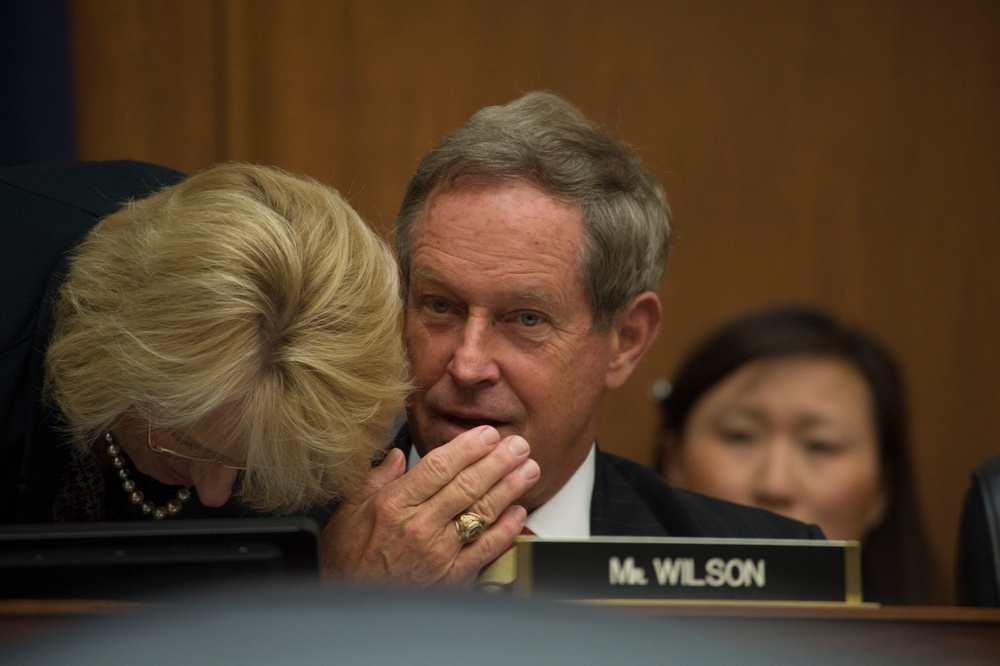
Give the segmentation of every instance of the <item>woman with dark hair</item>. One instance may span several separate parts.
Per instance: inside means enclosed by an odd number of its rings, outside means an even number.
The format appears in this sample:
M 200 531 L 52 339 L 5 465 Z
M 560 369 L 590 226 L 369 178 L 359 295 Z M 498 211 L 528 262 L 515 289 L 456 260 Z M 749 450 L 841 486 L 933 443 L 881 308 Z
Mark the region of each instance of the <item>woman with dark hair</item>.
M 888 352 L 863 331 L 844 325 L 824 312 L 804 307 L 781 307 L 753 313 L 731 322 L 707 338 L 682 363 L 669 394 L 661 400 L 663 423 L 658 438 L 658 470 L 675 485 L 743 504 L 756 506 L 820 526 L 829 539 L 861 541 L 865 600 L 889 604 L 923 604 L 940 602 L 940 583 L 932 565 L 916 501 L 909 457 L 905 399 L 900 373 Z

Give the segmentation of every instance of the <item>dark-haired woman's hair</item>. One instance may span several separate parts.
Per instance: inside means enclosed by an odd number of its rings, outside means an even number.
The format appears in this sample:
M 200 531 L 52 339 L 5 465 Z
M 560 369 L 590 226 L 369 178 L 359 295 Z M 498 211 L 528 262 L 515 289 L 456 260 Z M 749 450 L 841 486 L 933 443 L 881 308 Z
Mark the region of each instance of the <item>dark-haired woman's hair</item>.
M 865 600 L 889 604 L 925 604 L 941 602 L 941 585 L 931 560 L 915 494 L 909 451 L 907 417 L 903 383 L 896 362 L 881 345 L 861 330 L 843 324 L 825 312 L 810 308 L 793 306 L 762 310 L 736 319 L 715 332 L 697 346 L 680 366 L 669 393 L 661 402 L 663 431 L 673 436 L 667 439 L 679 447 L 691 410 L 707 392 L 738 369 L 753 361 L 795 357 L 833 358 L 846 362 L 860 373 L 869 388 L 878 442 L 882 480 L 890 500 L 885 519 L 864 539 L 862 561 Z M 669 454 L 662 446 L 658 452 L 662 463 Z

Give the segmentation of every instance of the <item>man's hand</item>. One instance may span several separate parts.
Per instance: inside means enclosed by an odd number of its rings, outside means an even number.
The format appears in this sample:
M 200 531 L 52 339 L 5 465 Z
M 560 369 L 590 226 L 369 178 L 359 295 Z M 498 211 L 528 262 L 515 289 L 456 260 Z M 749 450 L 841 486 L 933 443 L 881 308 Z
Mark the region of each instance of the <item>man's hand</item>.
M 321 557 L 324 579 L 421 585 L 440 583 L 460 584 L 472 578 L 478 570 L 504 551 L 523 527 L 527 512 L 521 506 L 509 506 L 539 479 L 540 470 L 536 462 L 528 458 L 530 448 L 523 438 L 511 435 L 502 441 L 493 427 L 483 426 L 466 432 L 429 453 L 407 474 L 403 452 L 393 449 L 383 462 L 371 471 L 360 489 L 342 502 L 322 534 Z M 479 538 L 463 547 L 453 519 L 467 510 L 483 516 L 487 526 Z

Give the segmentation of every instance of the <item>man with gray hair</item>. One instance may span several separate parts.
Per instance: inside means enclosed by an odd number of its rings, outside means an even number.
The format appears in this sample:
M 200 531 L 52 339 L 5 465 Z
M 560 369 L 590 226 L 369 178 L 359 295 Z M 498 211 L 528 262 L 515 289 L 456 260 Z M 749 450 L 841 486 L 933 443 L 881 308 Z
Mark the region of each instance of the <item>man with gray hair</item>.
M 662 312 L 657 292 L 664 271 L 671 232 L 670 212 L 664 190 L 629 146 L 613 138 L 558 95 L 535 92 L 503 106 L 485 107 L 423 159 L 411 180 L 395 225 L 405 307 L 404 333 L 416 385 L 396 448 L 370 476 L 367 485 L 336 512 L 327 531 L 324 563 L 330 575 L 426 584 L 465 581 L 506 548 L 524 525 L 541 538 L 585 538 L 591 536 L 649 536 L 821 538 L 819 530 L 782 517 L 674 489 L 645 466 L 599 451 L 596 441 L 599 408 L 605 392 L 623 385 L 660 332 Z

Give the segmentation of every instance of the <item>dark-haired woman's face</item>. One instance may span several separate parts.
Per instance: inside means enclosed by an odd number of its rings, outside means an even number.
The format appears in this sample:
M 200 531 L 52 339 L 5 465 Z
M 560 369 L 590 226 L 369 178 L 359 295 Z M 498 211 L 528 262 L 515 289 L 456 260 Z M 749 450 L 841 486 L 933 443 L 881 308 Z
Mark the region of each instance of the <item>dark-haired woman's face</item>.
M 760 507 L 809 523 L 818 524 L 830 540 L 860 540 L 882 520 L 886 506 L 869 391 L 863 377 L 850 365 L 838 359 L 805 357 L 753 362 L 735 371 L 705 394 L 693 407 L 684 434 L 665 473 L 673 483 L 692 490 L 747 505 Z

